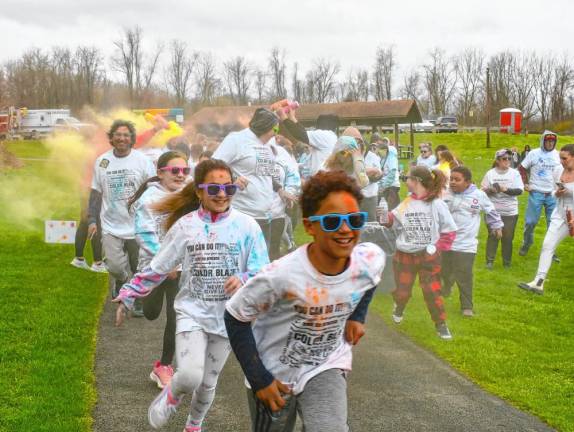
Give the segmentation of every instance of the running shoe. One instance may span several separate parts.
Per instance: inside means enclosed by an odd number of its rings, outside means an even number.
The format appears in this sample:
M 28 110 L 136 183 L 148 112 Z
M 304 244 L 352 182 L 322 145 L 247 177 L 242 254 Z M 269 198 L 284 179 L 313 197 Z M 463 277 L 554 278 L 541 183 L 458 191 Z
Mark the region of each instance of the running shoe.
M 486 264 L 486 269 L 489 270 L 493 270 L 493 263 L 492 261 L 488 261 Z
M 148 412 L 148 423 L 155 429 L 159 429 L 167 424 L 171 416 L 175 413 L 180 402 L 172 394 L 170 385 L 166 385 L 162 391 L 154 400 L 149 407 Z
M 519 251 L 519 255 L 522 256 L 526 256 L 528 252 L 529 248 L 529 246 L 522 245 Z
M 528 283 L 524 283 L 524 282 L 518 284 L 518 287 L 527 291 L 529 291 L 535 293 L 539 295 L 543 295 L 544 293 L 544 279 L 540 278 L 532 281 Z
M 463 309 L 462 312 L 462 316 L 470 318 L 474 316 L 474 313 L 472 309 Z
M 99 263 L 94 262 L 91 267 L 91 271 L 99 273 L 108 273 L 108 271 L 104 263 L 100 261 Z
M 436 328 L 437 333 L 440 338 L 444 340 L 450 340 L 452 339 L 452 335 L 449 330 L 446 323 L 444 322 L 442 323 L 437 325 Z
M 70 264 L 75 267 L 78 268 L 86 270 L 90 270 L 90 266 L 87 263 L 85 259 L 77 258 L 79 257 L 74 257 L 74 258 Z
M 169 384 L 172 378 L 174 373 L 173 369 L 171 365 L 161 365 L 160 361 L 156 361 L 153 368 L 152 372 L 150 374 L 150 379 L 157 384 L 158 388 L 162 389 Z
M 392 315 L 392 319 L 395 324 L 399 324 L 402 322 L 403 318 L 403 314 L 404 310 L 400 309 L 395 303 Z
M 202 428 L 201 426 L 187 425 L 186 426 L 183 432 L 201 432 Z

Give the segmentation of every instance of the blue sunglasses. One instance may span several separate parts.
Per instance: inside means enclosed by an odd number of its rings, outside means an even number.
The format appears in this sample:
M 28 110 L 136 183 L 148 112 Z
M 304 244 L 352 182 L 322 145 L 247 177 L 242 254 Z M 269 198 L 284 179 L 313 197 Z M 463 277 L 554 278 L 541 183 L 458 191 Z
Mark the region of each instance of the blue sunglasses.
M 346 222 L 347 226 L 352 230 L 359 230 L 363 228 L 367 220 L 368 214 L 367 212 L 355 212 L 357 213 L 341 214 L 336 214 L 338 213 L 311 216 L 307 219 L 312 222 L 319 221 L 323 231 L 328 232 L 333 232 L 339 230 L 343 223 Z

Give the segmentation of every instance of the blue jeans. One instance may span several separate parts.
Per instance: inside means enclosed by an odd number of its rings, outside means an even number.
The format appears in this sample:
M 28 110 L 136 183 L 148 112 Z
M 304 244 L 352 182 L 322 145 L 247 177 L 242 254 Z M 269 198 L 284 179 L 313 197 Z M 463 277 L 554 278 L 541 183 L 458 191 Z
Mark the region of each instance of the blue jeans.
M 533 243 L 533 238 L 534 230 L 540 218 L 542 207 L 545 207 L 545 212 L 547 227 L 549 226 L 551 216 L 556 204 L 556 199 L 552 194 L 535 191 L 530 191 L 528 201 L 526 212 L 523 242 L 522 248 L 528 249 Z

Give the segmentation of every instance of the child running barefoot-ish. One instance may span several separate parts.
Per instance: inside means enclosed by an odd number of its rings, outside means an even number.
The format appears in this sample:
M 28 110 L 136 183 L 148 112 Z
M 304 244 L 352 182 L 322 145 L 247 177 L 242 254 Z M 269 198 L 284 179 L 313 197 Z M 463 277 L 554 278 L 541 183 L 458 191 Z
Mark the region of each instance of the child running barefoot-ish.
M 443 282 L 442 293 L 446 296 L 450 295 L 454 282 L 458 284 L 460 295 L 460 304 L 463 316 L 470 317 L 474 316 L 473 307 L 473 267 L 478 245 L 477 238 L 480 226 L 480 213 L 484 211 L 491 236 L 502 237 L 503 221 L 485 192 L 477 188 L 472 182 L 472 173 L 466 166 L 460 166 L 452 169 L 450 179 L 450 190 L 445 194 L 444 199 L 452 215 L 457 227 L 456 236 L 450 250 L 442 253 L 442 278 Z
M 206 160 L 197 165 L 194 172 L 194 182 L 190 183 L 181 190 L 167 197 L 155 207 L 160 213 L 168 213 L 167 225 L 169 229 L 158 252 L 153 258 L 149 266 L 135 275 L 131 281 L 123 286 L 115 301 L 119 302 L 115 324 L 122 325 L 125 309 L 132 309 L 135 298 L 144 297 L 161 284 L 173 270 L 181 266 L 180 286 L 174 305 L 176 312 L 176 328 L 175 351 L 177 369 L 171 381 L 151 404 L 148 411 L 148 421 L 153 428 L 164 427 L 175 412 L 184 395 L 192 395 L 190 411 L 185 428 L 186 432 L 199 431 L 213 400 L 218 377 L 231 350 L 223 319 L 226 302 L 242 284 L 268 262 L 267 250 L 261 229 L 253 218 L 230 208 L 232 197 L 238 189 L 232 181 L 231 169 L 224 162 L 216 160 Z
M 396 288 L 393 294 L 395 304 L 392 316 L 393 321 L 397 324 L 402 322 L 405 308 L 412 294 L 412 287 L 418 274 L 425 301 L 438 334 L 442 339 L 449 340 L 452 336 L 446 324 L 446 314 L 441 293 L 441 252 L 449 250 L 456 235 L 456 225 L 445 203 L 440 197 L 446 182 L 445 175 L 438 169 L 431 170 L 424 166 L 415 166 L 410 169 L 406 182 L 410 195 L 395 209 L 389 215 L 389 226 L 397 231 L 397 249 L 393 260 Z
M 352 363 L 352 345 L 356 345 L 365 332 L 364 323 L 368 306 L 383 269 L 385 257 L 380 248 L 371 243 L 358 244 L 360 231 L 366 221 L 366 213 L 358 211 L 362 196 L 356 181 L 341 171 L 324 172 L 320 171 L 306 182 L 300 199 L 305 230 L 314 240 L 267 266 L 236 293 L 227 304 L 225 320 L 231 344 L 251 388 L 248 394 L 254 432 L 292 431 L 298 411 L 305 431 L 345 432 L 349 430 L 347 423 L 347 375 Z

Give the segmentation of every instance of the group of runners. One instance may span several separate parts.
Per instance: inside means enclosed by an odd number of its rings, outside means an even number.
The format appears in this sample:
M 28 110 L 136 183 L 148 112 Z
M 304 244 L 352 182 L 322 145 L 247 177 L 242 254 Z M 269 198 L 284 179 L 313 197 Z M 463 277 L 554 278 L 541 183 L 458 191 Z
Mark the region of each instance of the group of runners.
M 166 425 L 187 394 L 192 400 L 184 431 L 199 431 L 212 403 L 219 376 L 232 350 L 244 371 L 253 431 L 291 431 L 299 415 L 306 431 L 348 431 L 346 389 L 353 348 L 363 336 L 368 307 L 384 270 L 395 274 L 393 322 L 402 323 L 417 274 L 438 337 L 452 339 L 446 320 L 443 297 L 450 294 L 455 281 L 459 288 L 462 314 L 473 316 L 473 269 L 482 212 L 489 229 L 486 263 L 490 269 L 500 240 L 504 266 L 511 266 L 512 244 L 518 212 L 517 196 L 525 189 L 530 191 L 523 254 L 531 247 L 533 230 L 543 205 L 550 221 L 535 281 L 519 286 L 540 294 L 557 245 L 574 229 L 571 213 L 574 184 L 574 145 L 566 145 L 556 152 L 556 134 L 544 133 L 539 150 L 534 150 L 521 162 L 523 176 L 510 166 L 511 150 L 497 150 L 493 166 L 478 187 L 473 184 L 471 171 L 447 149 L 422 144 L 420 157 L 405 173 L 400 170 L 397 148 L 387 139 L 374 134 L 367 138 L 351 126 L 338 135 L 338 119 L 331 115 L 319 116 L 315 130 L 306 130 L 297 120 L 295 110 L 280 104 L 277 109 L 257 108 L 247 128 L 228 134 L 212 153 L 194 152 L 183 141 L 173 142 L 152 158 L 136 149 L 163 127 L 161 121 L 139 138 L 131 122 L 116 119 L 107 135 L 112 148 L 94 161 L 90 191 L 72 265 L 89 268 L 82 255 L 86 238 L 101 244 L 114 300 L 117 304 L 116 325 L 122 325 L 128 312 L 156 320 L 165 304 L 166 318 L 161 358 L 153 365 L 150 377 L 162 390 L 149 407 L 148 420 L 154 429 Z M 300 222 L 312 240 L 299 248 L 294 247 L 293 228 Z M 384 238 L 384 243 L 361 242 L 361 231 L 366 228 Z M 408 190 L 406 198 L 399 200 L 401 177 Z M 391 254 L 393 266 L 385 270 L 385 263 Z M 101 251 L 95 258 L 97 267 L 103 258 Z

